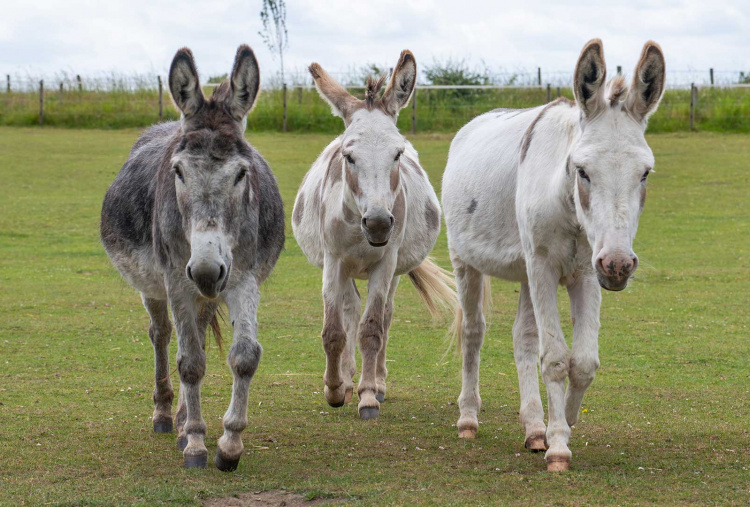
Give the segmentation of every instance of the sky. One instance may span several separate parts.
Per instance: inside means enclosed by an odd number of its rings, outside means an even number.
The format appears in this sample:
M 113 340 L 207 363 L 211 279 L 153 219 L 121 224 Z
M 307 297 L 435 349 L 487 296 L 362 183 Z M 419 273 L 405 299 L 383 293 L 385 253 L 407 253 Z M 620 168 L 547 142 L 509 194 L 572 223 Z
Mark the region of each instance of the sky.
M 287 0 L 288 48 L 284 56 L 287 70 L 300 74 L 314 60 L 331 72 L 343 72 L 371 62 L 393 67 L 402 49 L 411 49 L 421 67 L 450 58 L 497 70 L 524 70 L 572 73 L 578 54 L 588 39 L 602 38 L 609 68 L 621 65 L 627 74 L 634 67 L 644 42 L 651 38 L 662 45 L 671 78 L 679 78 L 679 72 L 690 70 L 706 73 L 711 66 L 718 71 L 750 71 L 750 0 L 641 0 L 584 2 L 567 0 L 492 1 L 488 0 L 381 0 L 368 2 L 347 0 Z M 235 50 L 242 42 L 254 47 L 264 79 L 276 73 L 278 65 L 258 34 L 262 27 L 260 19 L 261 0 L 164 1 L 160 0 L 36 0 L 32 2 L 0 0 L 0 75 L 51 76 L 62 71 L 89 76 L 112 72 L 120 74 L 166 73 L 175 50 L 184 46 L 192 48 L 202 79 L 230 71 Z

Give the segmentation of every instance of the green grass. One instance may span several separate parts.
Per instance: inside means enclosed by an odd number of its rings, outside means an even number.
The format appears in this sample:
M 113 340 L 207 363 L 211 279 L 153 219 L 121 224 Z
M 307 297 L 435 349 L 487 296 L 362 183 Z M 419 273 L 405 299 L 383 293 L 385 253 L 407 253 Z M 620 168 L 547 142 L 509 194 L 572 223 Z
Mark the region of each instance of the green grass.
M 147 126 L 158 120 L 158 91 L 143 89 L 133 92 L 121 89 L 113 91 L 66 90 L 61 94 L 56 88 L 45 91 L 45 125 L 57 127 L 111 129 Z M 417 96 L 417 127 L 420 132 L 454 132 L 475 116 L 498 107 L 523 108 L 544 104 L 547 99 L 546 88 L 517 88 L 482 90 L 419 90 Z M 750 129 L 750 88 L 712 88 L 700 88 L 694 126 L 700 131 L 749 133 Z M 293 89 L 288 92 L 287 130 L 294 132 L 337 133 L 341 127 L 341 120 L 331 115 L 330 108 L 314 90 Z M 657 113 L 652 117 L 649 127 L 650 133 L 690 131 L 690 90 L 667 90 Z M 0 93 L 0 126 L 35 126 L 39 124 L 39 92 Z M 283 92 L 277 90 L 263 91 L 250 118 L 248 128 L 252 131 L 282 131 Z M 178 114 L 165 89 L 163 117 L 166 120 L 179 118 Z M 401 114 L 398 122 L 400 129 L 411 130 L 412 112 L 410 104 Z M 571 89 L 561 89 L 561 95 L 573 98 Z M 352 92 L 361 97 L 362 90 Z M 558 94 L 552 89 L 552 98 Z
M 354 403 L 340 409 L 329 408 L 322 395 L 324 358 L 319 336 L 322 315 L 320 271 L 309 265 L 289 232 L 285 251 L 263 293 L 259 319 L 264 355 L 250 391 L 250 425 L 244 434 L 246 452 L 236 473 L 184 469 L 173 435 L 156 435 L 151 432 L 153 356 L 146 330 L 149 321 L 136 293 L 120 279 L 97 240 L 100 201 L 138 134 L 135 130 L 112 131 L 0 128 L 0 504 L 102 505 L 117 504 L 196 504 L 207 497 L 277 488 L 371 505 L 436 504 L 747 504 L 750 500 L 750 353 L 748 307 L 750 302 L 749 135 L 650 135 L 657 162 L 635 248 L 642 262 L 636 279 L 624 293 L 604 293 L 600 342 L 601 368 L 584 401 L 584 413 L 570 440 L 574 457 L 570 474 L 547 475 L 542 456 L 523 451 L 523 432 L 517 420 L 518 394 L 511 335 L 518 286 L 494 282 L 494 306 L 480 364 L 483 407 L 479 436 L 474 442 L 458 441 L 455 425 L 460 381 L 458 358 L 443 358 L 445 322 L 432 322 L 407 281 L 399 289 L 389 351 L 389 396 L 377 421 L 359 421 Z M 268 160 L 277 175 L 289 218 L 293 197 L 305 171 L 332 136 L 252 133 L 247 136 Z M 209 453 L 212 458 L 230 394 L 231 375 L 216 347 L 212 347 L 202 395 Z M 438 191 L 450 139 L 449 135 L 422 135 L 412 138 Z M 448 266 L 444 233 L 434 251 L 439 263 Z M 568 304 L 561 289 L 561 309 Z

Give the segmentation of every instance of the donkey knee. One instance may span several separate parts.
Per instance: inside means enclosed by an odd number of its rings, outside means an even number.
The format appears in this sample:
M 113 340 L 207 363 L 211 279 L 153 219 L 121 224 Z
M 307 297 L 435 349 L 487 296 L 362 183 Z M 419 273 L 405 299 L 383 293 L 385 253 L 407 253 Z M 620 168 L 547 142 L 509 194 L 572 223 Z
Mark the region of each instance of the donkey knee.
M 253 377 L 257 369 L 262 353 L 262 346 L 256 341 L 242 340 L 234 343 L 231 348 L 229 353 L 227 362 L 234 373 L 240 377 Z
M 563 353 L 554 354 L 550 353 L 545 354 L 541 359 L 542 375 L 545 382 L 553 381 L 563 381 L 569 375 L 570 367 L 570 354 L 566 351 Z
M 580 358 L 572 357 L 570 361 L 569 381 L 574 387 L 581 388 L 587 388 L 591 383 L 600 364 L 598 358 Z
M 151 342 L 154 346 L 166 345 L 170 342 L 172 330 L 172 325 L 168 322 L 160 326 L 153 323 L 152 322 L 149 326 L 148 334 Z
M 205 374 L 206 364 L 206 356 L 204 350 L 198 350 L 195 354 L 189 355 L 180 355 L 177 359 L 177 366 L 181 381 L 187 384 L 193 385 L 200 383 Z

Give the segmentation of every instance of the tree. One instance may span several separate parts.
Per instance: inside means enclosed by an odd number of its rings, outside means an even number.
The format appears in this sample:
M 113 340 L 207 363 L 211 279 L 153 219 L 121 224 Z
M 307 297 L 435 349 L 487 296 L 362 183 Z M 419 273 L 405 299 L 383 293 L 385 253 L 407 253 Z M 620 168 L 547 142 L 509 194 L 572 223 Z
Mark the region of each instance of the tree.
M 265 44 L 271 52 L 274 60 L 278 54 L 280 66 L 280 74 L 282 87 L 285 83 L 283 55 L 288 46 L 288 37 L 286 25 L 286 8 L 284 0 L 263 0 L 263 5 L 260 15 L 263 26 L 263 30 L 258 33 Z

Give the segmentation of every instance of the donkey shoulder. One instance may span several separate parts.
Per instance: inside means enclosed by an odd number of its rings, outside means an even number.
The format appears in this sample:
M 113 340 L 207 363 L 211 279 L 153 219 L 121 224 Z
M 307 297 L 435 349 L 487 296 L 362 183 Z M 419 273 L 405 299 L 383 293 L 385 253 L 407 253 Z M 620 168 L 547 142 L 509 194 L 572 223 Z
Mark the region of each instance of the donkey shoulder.
M 285 224 L 283 204 L 275 176 L 266 161 L 258 152 L 253 149 L 253 163 L 257 176 L 257 195 L 259 207 L 258 228 L 257 260 L 259 269 L 259 276 L 261 281 L 267 277 L 279 257 L 284 246 L 285 236 Z

